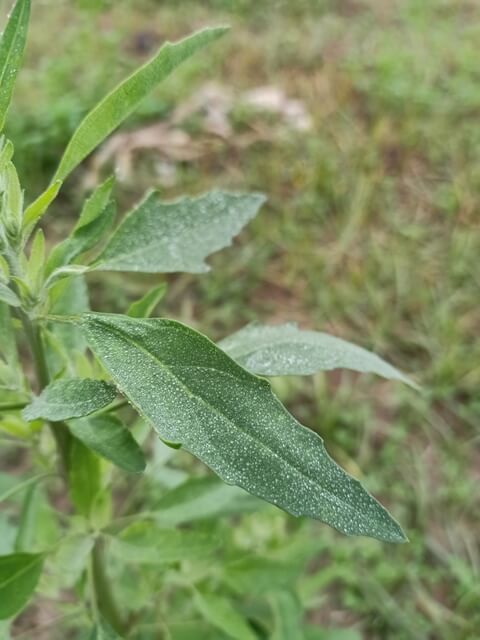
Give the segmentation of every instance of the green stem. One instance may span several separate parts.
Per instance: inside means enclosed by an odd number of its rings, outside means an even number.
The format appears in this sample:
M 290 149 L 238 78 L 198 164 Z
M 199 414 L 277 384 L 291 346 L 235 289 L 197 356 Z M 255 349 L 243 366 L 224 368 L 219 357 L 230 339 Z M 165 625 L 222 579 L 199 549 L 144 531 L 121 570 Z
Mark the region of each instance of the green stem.
M 50 379 L 40 326 L 32 321 L 25 311 L 20 310 L 19 314 L 32 355 L 39 391 L 43 390 L 49 383 Z M 60 422 L 50 422 L 49 425 L 55 440 L 60 457 L 63 471 L 67 475 L 69 467 L 69 456 L 71 440 L 71 436 L 66 425 Z
M 96 606 L 101 614 L 118 633 L 122 633 L 125 627 L 124 623 L 113 598 L 110 582 L 106 572 L 105 564 L 104 543 L 101 537 L 97 537 L 92 552 L 91 559 L 92 587 L 93 595 L 95 598 Z

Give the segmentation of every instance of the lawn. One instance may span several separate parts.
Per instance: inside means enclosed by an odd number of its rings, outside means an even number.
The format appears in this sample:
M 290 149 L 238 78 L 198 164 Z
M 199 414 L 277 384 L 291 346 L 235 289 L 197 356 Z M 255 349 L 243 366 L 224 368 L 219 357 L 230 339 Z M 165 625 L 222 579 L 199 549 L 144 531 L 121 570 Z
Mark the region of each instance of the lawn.
M 473 1 L 435 0 L 311 0 L 254 2 L 250 0 L 173 1 L 123 0 L 114 2 L 51 0 L 35 4 L 25 68 L 19 79 L 7 127 L 30 201 L 54 173 L 56 159 L 82 116 L 117 81 L 150 55 L 164 39 L 176 39 L 201 26 L 228 23 L 232 28 L 228 36 L 190 62 L 146 100 L 118 137 L 77 170 L 44 223 L 51 241 L 70 227 L 86 190 L 114 170 L 118 179 L 116 192 L 123 211 L 153 185 L 168 199 L 217 187 L 263 191 L 269 198 L 262 212 L 230 248 L 211 259 L 212 270 L 203 276 L 169 275 L 168 294 L 159 311 L 186 322 L 218 340 L 252 320 L 267 322 L 297 321 L 301 327 L 325 330 L 372 349 L 412 376 L 423 386 L 420 392 L 380 379 L 341 372 L 274 382 L 275 389 L 292 413 L 322 436 L 331 455 L 370 489 L 405 527 L 410 543 L 394 547 L 362 538 L 346 538 L 321 524 L 295 520 L 271 508 L 222 525 L 223 534 L 245 550 L 246 557 L 274 561 L 270 581 L 274 611 L 289 606 L 301 608 L 315 638 L 354 640 L 478 639 L 480 624 L 480 413 L 479 272 L 480 238 L 477 197 L 480 187 L 480 74 L 478 66 L 480 6 Z M 89 275 L 93 308 L 118 312 L 160 278 Z M 14 638 L 41 637 L 30 629 L 46 625 L 45 638 L 64 638 L 61 624 L 49 622 L 58 611 L 49 616 L 26 615 Z M 155 478 L 148 476 L 129 499 L 149 505 L 157 501 Z M 176 596 L 168 593 L 151 623 L 160 629 Z M 275 602 L 277 582 L 288 581 L 293 602 Z M 179 473 L 188 462 L 180 454 L 173 466 Z M 284 578 L 282 560 L 298 569 Z M 248 601 L 245 611 L 261 616 Z M 319 627 L 336 631 L 320 636 Z M 125 583 L 124 598 L 133 598 Z

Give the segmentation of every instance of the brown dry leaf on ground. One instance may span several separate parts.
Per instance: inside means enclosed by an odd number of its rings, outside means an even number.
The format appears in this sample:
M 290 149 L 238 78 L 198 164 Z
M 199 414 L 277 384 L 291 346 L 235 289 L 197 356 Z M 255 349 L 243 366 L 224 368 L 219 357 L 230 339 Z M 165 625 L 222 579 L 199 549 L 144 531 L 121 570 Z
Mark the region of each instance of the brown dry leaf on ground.
M 276 114 L 279 118 L 279 127 L 304 132 L 312 128 L 312 119 L 301 100 L 289 98 L 282 89 L 272 86 L 257 87 L 236 97 L 230 88 L 211 82 L 204 85 L 192 96 L 177 107 L 167 120 L 126 132 L 114 134 L 93 157 L 84 180 L 84 188 L 91 189 L 98 182 L 101 169 L 108 164 L 113 164 L 119 180 L 128 181 L 133 173 L 134 159 L 138 153 L 147 150 L 155 153 L 158 162 L 156 167 L 160 182 L 166 186 L 172 186 L 175 182 L 175 165 L 179 162 L 191 162 L 215 151 L 219 143 L 244 148 L 260 140 L 270 140 L 279 132 L 268 127 L 251 125 L 251 132 L 236 134 L 232 124 L 232 112 L 238 106 L 244 106 L 254 112 Z M 184 129 L 185 123 L 194 116 L 199 122 L 199 135 L 195 138 Z

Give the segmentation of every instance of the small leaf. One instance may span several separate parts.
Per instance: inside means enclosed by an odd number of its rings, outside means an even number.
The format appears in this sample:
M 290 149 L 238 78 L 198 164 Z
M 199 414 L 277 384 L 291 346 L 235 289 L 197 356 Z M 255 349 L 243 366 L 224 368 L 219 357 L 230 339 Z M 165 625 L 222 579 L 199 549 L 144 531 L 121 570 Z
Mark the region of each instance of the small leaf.
M 44 556 L 40 554 L 17 553 L 0 557 L 0 619 L 7 619 L 17 614 L 26 605 L 37 585 L 42 569 Z
M 252 629 L 228 599 L 218 595 L 196 592 L 194 601 L 198 610 L 207 621 L 224 632 L 231 638 L 238 640 L 257 640 L 257 636 Z
M 34 237 L 31 248 L 30 256 L 27 267 L 27 278 L 33 291 L 38 291 L 40 288 L 44 269 L 45 259 L 45 238 L 42 229 L 38 229 Z
M 165 564 L 174 563 L 184 560 L 203 560 L 217 548 L 219 542 L 210 534 L 200 532 L 157 528 L 153 522 L 147 521 L 141 521 L 133 524 L 123 530 L 119 536 L 111 540 L 110 548 L 112 553 L 124 562 L 139 564 Z
M 25 209 L 23 217 L 23 228 L 27 229 L 35 224 L 43 215 L 56 197 L 62 184 L 61 180 L 57 180 L 50 185 L 41 195 Z
M 155 308 L 165 295 L 167 288 L 166 283 L 162 283 L 149 291 L 140 299 L 130 305 L 127 311 L 127 315 L 131 317 L 144 318 L 150 317 Z
M 94 628 L 89 636 L 88 640 L 122 640 L 121 636 L 118 635 L 106 621 L 102 619 Z
M 11 99 L 16 78 L 23 56 L 27 33 L 30 11 L 30 0 L 17 0 L 11 14 L 1 38 L 0 43 L 0 130 L 3 129 L 5 118 Z
M 49 385 L 23 410 L 22 415 L 25 420 L 30 421 L 40 418 L 55 421 L 60 421 L 72 418 L 85 416 L 109 404 L 115 399 L 116 391 L 114 386 L 102 380 L 73 378 L 69 379 L 61 379 L 53 382 Z
M 90 515 L 96 499 L 101 489 L 101 478 L 100 461 L 98 457 L 78 439 L 74 438 L 70 451 L 70 456 L 68 486 L 70 494 L 70 498 L 77 512 L 88 518 Z
M 272 590 L 287 589 L 295 582 L 301 570 L 298 564 L 265 558 L 257 555 L 253 557 L 246 557 L 223 565 L 222 569 L 224 582 L 238 594 L 263 596 Z
M 92 264 L 92 268 L 97 270 L 130 271 L 152 273 L 184 272 L 199 273 L 208 271 L 209 267 L 204 261 L 207 256 L 231 244 L 232 239 L 254 217 L 265 200 L 262 194 L 238 194 L 214 191 L 195 198 L 182 198 L 176 201 L 165 203 L 158 200 L 158 193 L 152 192 L 134 209 L 129 213 L 115 232 L 96 261 Z
M 417 386 L 410 379 L 375 354 L 342 339 L 323 333 L 298 329 L 295 323 L 275 326 L 248 325 L 236 333 L 220 342 L 219 346 L 243 367 L 256 374 L 266 376 L 309 375 L 317 372 L 339 368 L 345 368 L 367 373 L 375 373 L 386 378 L 399 380 L 413 386 Z
M 142 451 L 130 432 L 116 417 L 106 414 L 70 421 L 69 424 L 70 431 L 86 446 L 126 471 L 134 473 L 141 473 L 145 468 L 146 462 Z
M 328 455 L 319 436 L 301 425 L 291 416 L 272 393 L 269 383 L 245 371 L 203 335 L 175 321 L 160 319 L 135 319 L 117 315 L 88 313 L 73 321 L 82 328 L 90 346 L 122 392 L 139 412 L 150 421 L 162 439 L 179 443 L 207 464 L 227 483 L 235 484 L 297 516 L 304 515 L 321 520 L 349 535 L 365 535 L 392 542 L 403 542 L 405 538 L 400 526 L 376 500 L 354 479 L 342 470 Z
M 112 176 L 97 187 L 90 197 L 86 200 L 78 221 L 69 237 L 54 247 L 47 262 L 46 273 L 50 274 L 56 269 L 70 263 L 81 254 L 89 250 L 101 240 L 104 234 L 111 226 L 114 220 L 116 207 L 114 201 L 109 201 L 114 181 Z
M 0 282 L 0 302 L 4 302 L 10 306 L 18 307 L 21 303 L 17 296 L 9 287 L 4 284 Z
M 225 33 L 225 27 L 218 27 L 200 31 L 176 43 L 166 42 L 154 57 L 115 88 L 84 118 L 73 135 L 62 158 L 53 180 L 64 180 L 69 173 L 113 131 L 132 113 L 142 99 L 151 92 L 153 88 L 165 78 L 181 63 L 207 44 L 215 40 Z
M 197 520 L 241 513 L 252 511 L 262 507 L 264 503 L 241 489 L 224 483 L 218 478 L 214 476 L 191 478 L 164 495 L 155 505 L 155 515 L 156 521 L 164 525 L 173 526 Z

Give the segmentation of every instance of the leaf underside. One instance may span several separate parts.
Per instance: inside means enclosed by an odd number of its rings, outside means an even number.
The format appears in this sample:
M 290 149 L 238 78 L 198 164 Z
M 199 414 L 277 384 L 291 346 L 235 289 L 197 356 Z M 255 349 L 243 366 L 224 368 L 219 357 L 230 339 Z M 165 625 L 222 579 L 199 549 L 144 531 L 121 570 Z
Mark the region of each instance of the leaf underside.
M 266 376 L 309 375 L 321 371 L 344 368 L 364 373 L 374 373 L 385 378 L 401 381 L 416 388 L 415 383 L 397 369 L 372 352 L 342 339 L 325 333 L 307 330 L 301 330 L 293 323 L 275 326 L 248 325 L 220 342 L 218 346 L 241 365 L 253 373 Z
M 400 542 L 405 540 L 401 528 L 382 506 L 354 479 L 342 470 L 328 455 L 319 436 L 301 425 L 290 415 L 272 393 L 268 382 L 249 373 L 232 360 L 207 338 L 178 322 L 161 319 L 146 320 L 106 314 L 88 313 L 75 321 L 83 330 L 89 345 L 108 371 L 119 388 L 141 414 L 147 418 L 161 437 L 169 441 L 178 442 L 208 465 L 227 483 L 235 484 L 297 516 L 307 516 L 321 520 L 349 535 L 365 535 L 387 541 Z

